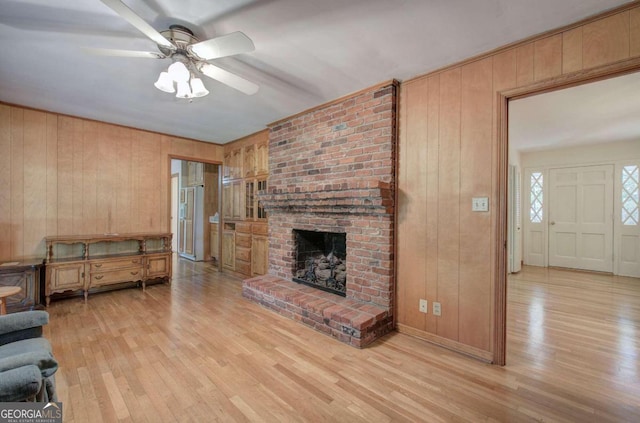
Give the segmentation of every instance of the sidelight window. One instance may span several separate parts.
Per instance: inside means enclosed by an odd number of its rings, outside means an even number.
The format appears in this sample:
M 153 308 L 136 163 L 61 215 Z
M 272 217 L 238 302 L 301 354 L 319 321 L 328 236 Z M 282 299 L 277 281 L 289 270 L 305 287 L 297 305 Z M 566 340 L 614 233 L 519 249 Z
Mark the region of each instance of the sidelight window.
M 640 202 L 639 194 L 640 188 L 640 171 L 638 165 L 629 165 L 622 168 L 621 180 L 622 184 L 621 199 L 621 220 L 623 225 L 638 225 L 640 218 L 639 206 Z
M 530 180 L 530 223 L 541 223 L 543 219 L 543 174 L 540 172 L 532 172 Z

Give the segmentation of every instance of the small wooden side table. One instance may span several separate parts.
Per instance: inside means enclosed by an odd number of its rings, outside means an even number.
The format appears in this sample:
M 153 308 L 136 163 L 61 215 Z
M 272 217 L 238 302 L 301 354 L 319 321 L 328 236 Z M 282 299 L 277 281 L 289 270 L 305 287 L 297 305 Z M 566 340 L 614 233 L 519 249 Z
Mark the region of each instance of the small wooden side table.
M 0 315 L 6 315 L 6 298 L 12 295 L 18 294 L 21 290 L 21 287 L 17 286 L 0 286 Z

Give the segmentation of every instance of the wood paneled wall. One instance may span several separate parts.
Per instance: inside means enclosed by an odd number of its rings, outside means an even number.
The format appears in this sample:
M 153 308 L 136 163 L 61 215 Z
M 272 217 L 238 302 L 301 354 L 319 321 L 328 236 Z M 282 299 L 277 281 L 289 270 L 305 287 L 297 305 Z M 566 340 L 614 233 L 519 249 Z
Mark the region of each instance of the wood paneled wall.
M 399 125 L 397 273 L 398 277 L 397 329 L 488 360 L 494 360 L 494 339 L 497 325 L 494 302 L 497 276 L 503 269 L 498 268 L 495 249 L 499 220 L 496 208 L 499 191 L 499 132 L 498 93 L 564 77 L 568 83 L 581 72 L 640 56 L 640 8 L 636 3 L 582 23 L 538 37 L 403 83 L 401 87 Z M 472 197 L 490 197 L 490 212 L 471 212 Z M 432 315 L 432 301 L 442 302 L 442 316 Z M 419 313 L 420 298 L 429 300 L 429 314 Z
M 180 138 L 93 121 L 13 106 L 0 104 L 0 261 L 45 257 L 44 237 L 52 235 L 90 234 L 160 231 L 169 231 L 170 173 L 169 155 L 222 162 L 223 146 Z

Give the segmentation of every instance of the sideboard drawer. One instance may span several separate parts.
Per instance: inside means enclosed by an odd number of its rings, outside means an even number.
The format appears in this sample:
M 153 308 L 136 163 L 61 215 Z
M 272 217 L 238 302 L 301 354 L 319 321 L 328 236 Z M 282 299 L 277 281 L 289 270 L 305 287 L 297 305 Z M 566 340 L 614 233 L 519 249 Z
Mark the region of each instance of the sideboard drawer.
M 89 288 L 102 285 L 124 282 L 142 280 L 144 276 L 143 268 L 141 266 L 133 268 L 114 270 L 106 272 L 101 272 L 91 273 L 90 278 L 90 283 Z
M 91 260 L 90 265 L 90 273 L 107 271 L 115 269 L 120 269 L 128 267 L 141 267 L 143 262 L 143 257 L 142 256 L 138 257 L 130 257 L 119 259 Z

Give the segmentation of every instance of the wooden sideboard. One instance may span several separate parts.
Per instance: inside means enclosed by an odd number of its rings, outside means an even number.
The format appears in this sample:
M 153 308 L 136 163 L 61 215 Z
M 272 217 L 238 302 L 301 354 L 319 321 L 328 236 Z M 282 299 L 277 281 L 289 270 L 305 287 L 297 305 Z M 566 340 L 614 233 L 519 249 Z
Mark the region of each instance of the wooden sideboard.
M 7 308 L 8 312 L 23 311 L 41 307 L 41 270 L 43 267 L 42 260 L 37 261 L 27 261 L 4 263 L 0 264 L 0 286 L 17 286 L 21 288 L 20 292 L 7 298 Z
M 140 282 L 144 291 L 148 279 L 164 278 L 170 283 L 172 275 L 171 233 L 136 233 L 134 234 L 119 234 L 54 236 L 45 238 L 47 251 L 45 295 L 48 306 L 52 294 L 70 291 L 82 290 L 86 301 L 90 289 L 107 288 L 113 285 L 128 282 Z

